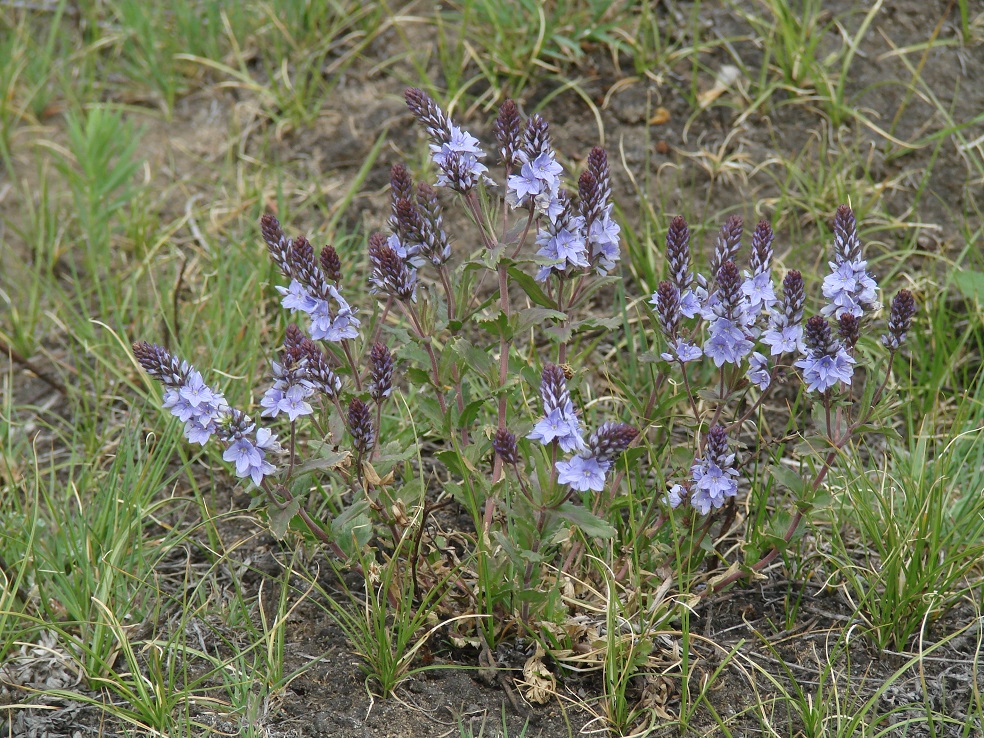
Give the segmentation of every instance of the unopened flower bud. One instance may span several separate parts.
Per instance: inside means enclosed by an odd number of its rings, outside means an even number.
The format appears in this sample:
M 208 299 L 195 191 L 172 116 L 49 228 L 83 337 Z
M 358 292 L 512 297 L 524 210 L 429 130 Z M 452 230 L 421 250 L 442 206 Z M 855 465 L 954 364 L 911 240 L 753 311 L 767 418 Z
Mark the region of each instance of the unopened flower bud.
M 496 454 L 502 459 L 503 463 L 512 466 L 518 464 L 517 440 L 515 435 L 503 427 L 497 430 L 493 440 L 493 448 Z

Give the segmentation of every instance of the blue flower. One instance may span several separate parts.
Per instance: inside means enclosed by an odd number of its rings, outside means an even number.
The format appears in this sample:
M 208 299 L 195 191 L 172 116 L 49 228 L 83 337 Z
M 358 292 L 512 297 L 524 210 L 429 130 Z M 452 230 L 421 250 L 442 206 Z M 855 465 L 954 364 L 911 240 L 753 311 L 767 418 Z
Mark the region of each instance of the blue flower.
M 452 123 L 449 140 L 441 144 L 430 144 L 433 162 L 440 168 L 436 185 L 468 190 L 480 179 L 489 179 L 484 176 L 488 168 L 479 161 L 486 155 L 479 145 L 478 139 Z
M 795 366 L 803 370 L 803 379 L 807 383 L 809 391 L 825 392 L 840 382 L 849 385 L 853 376 L 855 359 L 849 355 L 841 345 L 834 354 L 826 354 L 818 356 L 813 353 L 795 363 Z
M 674 341 L 670 342 L 670 351 L 661 354 L 661 358 L 667 361 L 678 361 L 682 363 L 690 362 L 699 359 L 703 354 L 701 348 L 683 339 L 677 339 Z
M 694 484 L 690 500 L 692 506 L 702 515 L 707 514 L 712 508 L 717 509 L 723 506 L 727 499 L 737 495 L 737 471 L 730 467 L 722 468 L 709 460 L 701 459 L 691 469 Z
M 703 308 L 702 302 L 707 299 L 706 291 L 699 288 L 696 290 L 692 289 L 688 289 L 683 292 L 680 297 L 680 310 L 681 314 L 688 318 L 693 318 L 702 312 Z
M 667 493 L 663 496 L 663 502 L 672 508 L 676 508 L 680 506 L 686 498 L 687 490 L 682 484 L 674 484 Z
M 756 385 L 763 391 L 767 389 L 771 383 L 771 374 L 768 368 L 768 360 L 764 355 L 758 352 L 754 352 L 749 362 L 749 369 L 746 375 L 749 381 Z
M 735 322 L 725 318 L 717 318 L 711 324 L 709 330 L 709 336 L 703 347 L 704 354 L 713 360 L 716 366 L 721 367 L 724 363 L 738 364 L 753 348 L 752 342 L 747 339 L 743 330 L 739 328 Z
M 862 260 L 855 261 L 845 260 L 840 262 L 828 262 L 832 272 L 825 277 L 822 288 L 823 295 L 830 303 L 821 309 L 821 314 L 828 316 L 832 314 L 839 319 L 842 314 L 848 313 L 860 318 L 867 311 L 873 310 L 877 305 L 877 284 L 866 270 L 867 262 Z
M 772 308 L 777 302 L 770 270 L 751 276 L 747 276 L 742 285 L 742 291 L 748 302 L 746 313 L 751 323 L 764 310 Z
M 601 462 L 593 457 L 586 457 L 578 455 L 566 461 L 560 461 L 555 464 L 558 472 L 558 483 L 570 485 L 574 489 L 581 492 L 592 490 L 600 493 L 604 488 L 605 476 L 610 464 Z
M 278 404 L 278 409 L 287 414 L 290 421 L 293 422 L 300 416 L 313 413 L 313 409 L 311 405 L 304 400 L 314 392 L 310 388 L 299 384 L 291 387 L 284 393 Z
M 765 331 L 760 342 L 771 347 L 771 356 L 803 350 L 803 327 L 799 324 L 785 326 L 781 328 L 772 327 Z
M 275 471 L 275 467 L 265 460 L 265 451 L 278 448 L 276 437 L 267 428 L 259 428 L 256 432 L 256 442 L 252 442 L 244 436 L 237 439 L 223 452 L 223 460 L 236 463 L 236 475 L 241 478 L 250 477 L 255 485 L 259 486 L 264 476 L 271 474 Z
M 596 271 L 603 276 L 614 269 L 620 258 L 620 227 L 610 216 L 611 206 L 608 206 L 602 216 L 602 217 L 592 222 L 587 234 L 587 240 L 590 247 L 590 261 L 595 264 Z
M 506 201 L 512 207 L 529 207 L 531 197 L 536 211 L 545 214 L 549 214 L 552 202 L 558 197 L 562 167 L 555 161 L 553 151 L 547 148 L 530 160 L 528 154 L 522 151 L 518 152 L 519 157 L 528 159 L 522 166 L 519 173 L 508 177 L 507 182 Z
M 554 408 L 540 421 L 536 424 L 527 438 L 531 440 L 536 440 L 546 445 L 556 440 L 564 451 L 569 453 L 581 450 L 584 446 L 579 421 L 572 406 L 569 402 L 563 407 Z
M 292 279 L 288 288 L 277 286 L 276 288 L 283 296 L 281 303 L 284 308 L 295 312 L 300 311 L 308 314 L 314 310 L 316 306 L 316 302 L 314 297 L 310 293 L 298 280 Z

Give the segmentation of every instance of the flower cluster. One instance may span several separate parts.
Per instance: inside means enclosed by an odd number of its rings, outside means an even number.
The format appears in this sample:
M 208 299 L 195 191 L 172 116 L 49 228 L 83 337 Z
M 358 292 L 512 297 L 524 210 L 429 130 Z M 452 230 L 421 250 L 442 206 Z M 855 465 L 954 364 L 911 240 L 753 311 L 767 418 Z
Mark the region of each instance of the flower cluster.
M 853 376 L 855 359 L 849 355 L 842 341 L 833 336 L 829 322 L 823 315 L 815 315 L 807 321 L 805 333 L 806 357 L 796 362 L 795 366 L 802 369 L 808 391 L 827 392 L 839 382 L 849 385 Z
M 230 408 L 222 394 L 214 391 L 206 385 L 200 373 L 185 361 L 180 361 L 162 347 L 144 342 L 133 343 L 134 356 L 148 375 L 162 383 L 165 388 L 163 407 L 185 423 L 185 436 L 189 441 L 204 445 L 213 434 L 229 445 L 223 455 L 224 460 L 236 463 L 236 476 L 250 479 L 259 487 L 264 477 L 273 473 L 276 469 L 266 458 L 266 452 L 277 453 L 280 449 L 276 437 L 267 428 L 259 428 L 241 411 Z
M 735 466 L 735 454 L 729 450 L 727 432 L 723 426 L 715 425 L 707 433 L 704 456 L 695 460 L 691 468 L 691 480 L 689 485 L 676 484 L 671 487 L 664 499 L 668 505 L 675 508 L 686 501 L 702 515 L 709 513 L 711 509 L 720 509 L 728 499 L 736 496 L 740 477 Z
M 543 404 L 544 416 L 535 426 L 527 438 L 539 441 L 545 445 L 556 442 L 566 452 L 577 452 L 584 448 L 581 426 L 566 386 L 566 377 L 562 368 L 555 364 L 546 364 L 542 370 L 541 381 L 541 396 Z
M 424 125 L 431 140 L 430 148 L 433 160 L 439 169 L 437 184 L 464 193 L 471 191 L 479 181 L 490 181 L 486 175 L 487 168 L 481 161 L 485 155 L 476 138 L 453 123 L 449 116 L 441 109 L 429 95 L 416 88 L 409 88 L 405 94 L 405 100 L 412 114 Z
M 317 260 L 312 245 L 303 237 L 289 239 L 285 237 L 278 220 L 273 215 L 264 215 L 261 220 L 261 230 L 271 257 L 291 283 L 286 288 L 278 286 L 277 290 L 283 295 L 282 306 L 294 312 L 302 312 L 308 315 L 311 321 L 311 337 L 315 340 L 325 340 L 335 342 L 357 338 L 360 323 L 355 310 L 342 297 L 337 287 L 340 276 L 340 264 L 337 254 L 331 246 L 326 246 Z
M 585 450 L 568 460 L 557 462 L 558 482 L 569 485 L 572 489 L 583 492 L 589 490 L 599 492 L 604 489 L 606 475 L 615 459 L 625 451 L 638 434 L 637 429 L 625 423 L 605 422 L 589 437 Z
M 862 259 L 860 240 L 857 233 L 856 220 L 852 210 L 847 205 L 840 205 L 836 212 L 834 224 L 834 260 L 828 263 L 832 271 L 824 280 L 822 288 L 823 294 L 829 303 L 820 311 L 824 315 L 839 319 L 843 314 L 847 313 L 859 318 L 877 308 L 878 304 L 877 292 L 878 288 L 874 279 L 867 271 L 867 262 Z
M 341 380 L 333 370 L 324 354 L 313 341 L 304 336 L 296 325 L 291 324 L 287 328 L 281 363 L 271 362 L 274 381 L 271 387 L 265 392 L 260 404 L 264 409 L 260 414 L 265 417 L 275 417 L 281 413 L 286 414 L 292 423 L 301 416 L 312 414 L 314 408 L 306 401 L 317 392 L 331 399 L 337 396 L 341 387 Z

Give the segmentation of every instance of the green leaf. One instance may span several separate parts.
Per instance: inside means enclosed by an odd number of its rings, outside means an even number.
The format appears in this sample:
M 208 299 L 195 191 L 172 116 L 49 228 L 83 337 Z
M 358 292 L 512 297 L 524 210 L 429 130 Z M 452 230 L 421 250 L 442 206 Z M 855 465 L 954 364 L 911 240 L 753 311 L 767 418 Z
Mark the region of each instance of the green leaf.
M 451 345 L 453 351 L 462 362 L 462 376 L 465 368 L 477 372 L 494 384 L 497 373 L 497 369 L 488 351 L 478 348 L 464 338 L 458 338 Z
M 524 332 L 533 326 L 537 326 L 549 320 L 563 321 L 567 317 L 565 313 L 552 309 L 540 307 L 524 309 L 513 315 L 511 319 L 511 324 L 515 333 L 520 333 Z
M 600 328 L 609 331 L 616 330 L 622 326 L 622 317 L 603 318 L 597 317 L 591 317 L 572 323 L 572 328 L 573 331 L 596 329 Z
M 964 269 L 954 272 L 954 281 L 959 289 L 969 301 L 976 301 L 978 305 L 984 305 L 984 273 L 971 270 Z
M 797 499 L 804 499 L 807 495 L 809 491 L 810 482 L 802 477 L 801 473 L 781 464 L 775 464 L 770 467 L 769 472 L 776 482 L 790 490 Z
M 542 307 L 549 308 L 555 308 L 556 306 L 554 302 L 548 298 L 534 278 L 515 265 L 510 265 L 507 271 L 511 280 L 518 284 L 531 301 Z
M 313 459 L 295 467 L 294 474 L 299 475 L 318 470 L 328 470 L 336 468 L 344 462 L 352 454 L 348 451 L 335 451 L 325 446 L 320 457 Z M 320 441 L 316 442 L 320 445 Z
M 616 532 L 615 528 L 602 519 L 583 507 L 570 502 L 566 502 L 557 509 L 556 513 L 583 531 L 587 536 L 592 537 L 606 539 L 612 538 Z
M 350 556 L 354 556 L 361 548 L 367 544 L 372 535 L 372 524 L 368 515 L 369 503 L 367 499 L 361 499 L 351 505 L 332 521 L 331 526 L 332 535 L 337 544 Z
M 482 316 L 476 316 L 474 320 L 481 328 L 490 334 L 499 337 L 504 336 L 508 340 L 512 338 L 512 332 L 508 316 L 502 310 L 498 310 L 491 314 L 486 314 Z
M 282 509 L 274 505 L 268 506 L 267 511 L 270 528 L 271 532 L 276 539 L 281 540 L 284 538 L 289 527 L 290 522 L 297 514 L 300 508 L 300 503 L 298 499 L 294 498 Z

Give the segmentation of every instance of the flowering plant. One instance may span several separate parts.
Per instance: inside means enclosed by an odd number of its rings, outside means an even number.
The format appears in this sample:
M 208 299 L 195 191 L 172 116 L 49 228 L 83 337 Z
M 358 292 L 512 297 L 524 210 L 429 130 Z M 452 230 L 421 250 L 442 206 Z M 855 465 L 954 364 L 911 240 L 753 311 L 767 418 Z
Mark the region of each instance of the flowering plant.
M 604 287 L 619 288 L 620 228 L 613 216 L 611 173 L 604 149 L 591 149 L 573 192 L 567 190 L 546 121 L 537 114 L 524 120 L 514 102 L 503 103 L 494 127 L 502 169 L 502 191 L 497 190 L 479 140 L 459 127 L 427 94 L 413 88 L 406 93 L 407 107 L 427 132 L 436 184 L 416 183 L 402 164 L 392 166 L 388 228 L 367 238 L 369 309 L 362 313 L 343 296 L 352 270 L 330 244 L 318 252 L 304 236 L 288 237 L 272 214 L 263 217 L 260 228 L 270 256 L 282 274 L 281 305 L 301 320 L 287 327 L 279 361 L 270 362 L 271 382 L 260 399 L 262 427 L 208 386 L 198 371 L 157 345 L 134 343 L 134 355 L 142 367 L 165 387 L 164 408 L 183 422 L 187 440 L 204 445 L 214 435 L 225 445 L 223 456 L 266 504 L 272 528 L 279 535 L 298 525 L 345 560 L 368 549 L 407 557 L 411 589 L 445 582 L 481 613 L 555 619 L 563 612 L 562 591 L 599 541 L 617 579 L 634 567 L 654 573 L 676 555 L 681 572 L 700 560 L 701 544 L 717 522 L 717 538 L 728 532 L 736 516 L 735 501 L 748 485 L 746 467 L 769 443 L 752 422 L 772 394 L 800 383 L 799 396 L 816 399 L 813 480 L 773 463 L 773 478 L 796 494 L 796 510 L 783 529 L 767 536 L 764 556 L 713 581 L 708 593 L 768 564 L 792 538 L 817 496 L 837 453 L 872 420 L 916 308 L 911 294 L 903 289 L 893 298 L 884 345 L 889 355 L 883 381 L 857 393 L 856 368 L 873 351 L 860 341 L 878 308 L 878 288 L 863 259 L 853 213 L 844 205 L 836 211 L 833 261 L 822 286 L 824 305 L 804 324 L 806 285 L 801 272 L 788 270 L 776 292 L 772 227 L 764 220 L 753 230 L 747 271 L 737 265 L 744 223 L 734 216 L 722 226 L 709 262 L 709 277 L 694 271 L 688 223 L 673 218 L 666 237 L 667 276 L 650 298 L 661 347 L 651 358 L 659 367 L 643 410 L 608 387 L 605 402 L 586 403 L 593 358 L 579 340 L 622 323 L 599 316 L 592 302 Z M 448 235 L 442 207 L 452 198 L 462 205 L 480 238 L 474 254 Z M 433 515 L 452 502 L 470 513 L 474 530 L 447 533 Z M 446 473 L 438 488 L 426 482 L 420 450 L 426 442 Z M 336 515 L 321 521 L 309 512 L 311 495 L 320 493 Z M 412 438 L 393 405 L 398 394 L 411 410 Z M 670 543 L 682 519 L 690 521 L 683 546 Z M 501 625 L 485 620 L 486 642 L 495 639 Z M 462 572 L 450 579 L 442 574 L 450 562 Z M 678 422 L 687 427 L 686 441 L 671 431 Z

